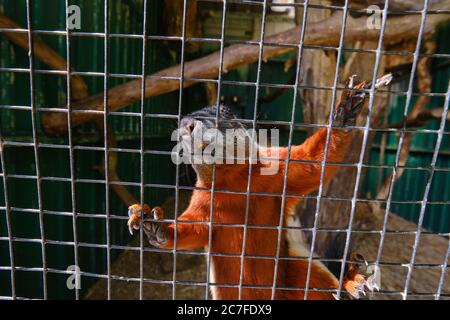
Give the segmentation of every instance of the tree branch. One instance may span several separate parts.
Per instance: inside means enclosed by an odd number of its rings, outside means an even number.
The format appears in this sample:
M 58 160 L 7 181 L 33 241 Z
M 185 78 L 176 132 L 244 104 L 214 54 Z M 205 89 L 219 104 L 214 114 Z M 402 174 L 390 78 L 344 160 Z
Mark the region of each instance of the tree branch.
M 422 10 L 424 6 L 424 2 L 416 0 L 390 0 L 389 3 L 389 11 L 394 12 L 401 12 L 409 10 Z M 381 9 L 384 8 L 385 0 L 351 0 L 351 6 L 359 8 L 367 8 L 372 5 L 378 5 Z M 430 5 L 436 5 L 435 9 L 448 9 L 443 1 L 437 0 L 430 0 Z M 342 5 L 344 4 L 344 0 L 336 0 L 332 2 L 336 4 Z
M 339 42 L 340 36 L 340 30 L 339 26 L 342 22 L 341 14 L 336 13 L 326 20 L 309 24 L 305 39 L 305 44 L 312 45 L 336 46 Z M 207 56 L 188 62 L 184 64 L 184 87 L 190 86 L 199 81 L 188 79 L 214 79 L 218 75 L 220 59 L 220 53 L 216 52 Z M 401 42 L 408 38 L 417 38 L 419 24 L 415 15 L 391 17 L 385 31 L 384 44 L 389 45 Z M 160 71 L 152 75 L 146 77 L 144 94 L 146 98 L 174 91 L 179 89 L 179 79 L 163 79 L 159 77 L 180 77 L 180 64 Z M 264 61 L 294 49 L 298 45 L 301 26 L 270 36 L 266 36 L 263 57 Z M 141 99 L 141 79 L 131 81 L 108 90 L 109 111 L 116 111 Z M 246 44 L 229 45 L 224 51 L 223 68 L 225 73 L 242 65 L 256 62 L 258 58 L 259 46 Z M 345 35 L 346 42 L 351 43 L 360 40 L 379 40 L 379 30 L 371 30 L 366 28 L 366 17 L 354 18 L 349 16 L 347 20 L 347 31 Z M 42 125 L 45 131 L 50 134 L 64 134 L 67 130 L 67 117 L 65 113 L 55 112 L 42 114 Z M 103 92 L 72 104 L 73 110 L 103 110 Z M 438 24 L 449 19 L 449 15 L 431 15 L 427 17 L 427 21 L 424 31 L 424 36 L 428 36 L 433 33 Z M 99 114 L 87 113 L 74 113 L 72 118 L 74 126 L 93 120 Z M 273 46 L 273 44 L 289 44 L 293 47 L 281 46 Z M 442 2 L 450 3 L 450 0 L 442 0 Z
M 442 118 L 442 114 L 444 110 L 441 106 L 437 108 L 434 108 L 420 111 L 418 114 L 409 116 L 406 121 L 406 128 L 415 127 L 420 127 L 425 125 L 428 121 L 433 120 L 439 120 Z M 403 122 L 392 124 L 388 124 L 381 127 L 383 128 L 403 128 Z M 450 112 L 446 116 L 446 121 L 450 121 Z
M 33 53 L 37 58 L 54 70 L 63 71 L 67 71 L 67 65 L 66 60 L 42 41 L 38 39 L 33 39 Z M 71 75 L 71 82 L 72 96 L 73 100 L 80 100 L 88 97 L 88 93 L 87 86 L 81 77 L 77 75 Z M 28 33 L 19 31 L 2 31 L 0 34 L 2 34 L 12 42 L 27 51 L 29 51 L 28 42 Z M 9 29 L 22 29 L 20 25 L 19 25 L 11 19 L 1 14 L 0 15 L 0 28 Z

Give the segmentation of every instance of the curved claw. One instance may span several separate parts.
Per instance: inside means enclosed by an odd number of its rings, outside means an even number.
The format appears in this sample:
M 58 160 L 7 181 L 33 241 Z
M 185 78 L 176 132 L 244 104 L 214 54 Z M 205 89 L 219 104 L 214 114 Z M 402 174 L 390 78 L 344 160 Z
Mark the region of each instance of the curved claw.
M 129 232 L 132 236 L 134 230 L 139 230 L 143 221 L 143 217 L 148 217 L 151 213 L 154 220 L 158 220 L 163 218 L 164 214 L 163 210 L 159 207 L 154 207 L 152 210 L 146 203 L 142 208 L 140 204 L 133 204 L 128 209 L 128 214 L 129 218 L 127 223 Z
M 139 230 L 140 228 L 139 224 L 137 224 L 134 220 L 130 218 L 127 223 L 128 227 L 128 229 L 131 235 L 133 235 L 133 230 Z
M 355 79 L 357 76 L 358 75 L 354 74 L 353 75 L 349 77 L 349 81 L 347 87 L 351 89 L 354 87 L 354 83 Z
M 362 91 L 362 88 L 366 90 L 371 88 L 371 81 L 365 81 L 359 82 L 356 75 L 352 75 L 346 82 L 345 90 L 343 90 L 340 101 L 335 109 L 333 123 L 334 127 L 340 127 L 347 131 L 346 127 L 354 126 L 357 118 L 366 101 L 368 94 L 366 91 Z M 375 89 L 378 89 L 389 84 L 393 78 L 392 74 L 386 74 L 375 81 Z
M 163 210 L 159 207 L 155 207 L 151 210 L 152 216 L 153 214 L 153 219 L 156 220 L 163 219 Z
M 128 224 L 129 233 L 132 235 L 133 235 L 133 226 L 132 228 L 131 224 Z
M 385 86 L 389 85 L 393 78 L 392 73 L 389 73 L 376 80 L 375 84 L 375 88 L 377 89 L 383 86 Z
M 371 271 L 372 271 L 370 275 L 367 277 L 366 284 L 365 284 L 368 289 L 373 292 L 375 290 L 379 291 L 380 290 L 381 276 L 381 272 L 379 267 L 375 265 L 370 265 L 367 269 L 367 273 Z
M 128 214 L 129 218 L 127 223 L 128 227 L 128 229 L 131 235 L 133 234 L 133 230 L 139 230 L 141 221 L 142 213 L 142 208 L 138 205 L 137 204 L 130 206 L 128 209 Z M 148 210 L 147 209 L 144 205 L 144 210 Z

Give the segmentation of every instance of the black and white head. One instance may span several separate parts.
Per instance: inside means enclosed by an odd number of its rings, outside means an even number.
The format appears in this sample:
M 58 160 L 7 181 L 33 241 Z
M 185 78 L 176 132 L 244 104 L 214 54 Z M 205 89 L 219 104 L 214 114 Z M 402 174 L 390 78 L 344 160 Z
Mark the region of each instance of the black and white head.
M 183 154 L 187 153 L 194 157 L 196 152 L 209 153 L 216 158 L 213 162 L 220 163 L 220 158 L 224 164 L 223 158 L 227 151 L 233 150 L 233 154 L 237 154 L 238 147 L 244 147 L 246 150 L 249 140 L 249 135 L 243 124 L 238 121 L 236 117 L 228 107 L 221 105 L 219 108 L 219 116 L 216 128 L 217 112 L 217 106 L 207 107 L 191 113 L 181 119 L 180 126 L 178 131 L 182 148 L 183 148 Z M 207 160 L 205 164 L 211 164 Z

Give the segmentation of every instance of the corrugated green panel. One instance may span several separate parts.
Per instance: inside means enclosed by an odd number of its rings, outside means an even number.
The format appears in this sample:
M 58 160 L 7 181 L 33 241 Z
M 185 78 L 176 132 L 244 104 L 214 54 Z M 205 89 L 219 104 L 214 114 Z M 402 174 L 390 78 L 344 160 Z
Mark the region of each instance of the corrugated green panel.
M 405 170 L 403 176 L 394 184 L 392 201 L 422 201 L 428 177 L 428 170 Z M 437 134 L 421 133 L 414 133 L 407 166 L 429 168 L 437 138 Z M 423 227 L 436 232 L 450 232 L 450 204 L 427 204 Z M 435 171 L 428 199 L 431 202 L 450 202 L 450 174 L 446 171 Z M 450 76 L 450 66 L 445 59 L 433 59 L 430 66 L 432 73 L 432 93 L 446 93 Z M 394 165 L 396 152 L 398 145 L 399 135 L 395 133 L 389 133 L 387 141 L 387 152 L 383 164 L 379 160 L 379 150 L 380 134 L 376 139 L 376 143 L 370 158 L 370 163 L 374 165 Z M 375 196 L 378 185 L 392 172 L 385 169 L 368 169 L 366 179 L 366 190 Z M 392 204 L 390 210 L 411 221 L 417 222 L 420 211 L 420 204 Z M 450 168 L 450 129 L 447 123 L 443 140 L 441 146 L 436 168 Z M 405 96 L 394 96 L 390 106 L 389 123 L 395 123 L 402 122 L 406 100 Z M 450 53 L 450 44 L 447 40 L 450 29 L 450 23 L 443 28 L 436 35 L 436 41 L 438 45 L 438 53 Z M 444 107 L 444 97 L 432 97 L 426 108 Z M 433 120 L 421 128 L 435 130 L 439 129 L 440 120 Z M 408 84 L 406 80 L 394 85 L 392 89 L 397 91 L 406 91 Z M 416 99 L 413 99 L 409 108 L 411 109 Z
M 106 219 L 88 216 L 97 214 L 105 214 L 105 185 L 101 183 L 78 183 L 76 185 L 76 212 L 89 215 L 77 218 L 78 241 L 82 243 L 106 244 Z M 43 179 L 42 184 L 42 202 L 44 210 L 69 213 L 64 216 L 44 214 L 45 236 L 48 240 L 73 242 L 71 195 L 70 183 Z M 109 38 L 109 73 L 142 74 L 142 40 Z M 104 38 L 71 36 L 71 61 L 73 69 L 78 71 L 103 72 Z M 110 1 L 110 33 L 142 34 L 142 0 L 137 0 L 132 7 L 128 1 Z M 0 105 L 30 106 L 29 73 L 0 72 Z M 66 101 L 66 81 L 62 76 L 35 74 L 35 101 L 37 108 L 63 106 Z M 27 110 L 11 110 L 0 108 L 0 121 L 3 135 L 8 141 L 32 141 L 31 112 Z M 41 30 L 65 30 L 65 13 L 64 2 L 45 1 L 33 2 L 33 28 Z M 36 179 L 10 178 L 8 182 L 10 206 L 17 208 L 38 209 Z M 45 177 L 70 177 L 68 149 L 39 148 L 41 174 Z M 140 149 L 140 117 L 109 116 L 109 121 L 119 140 L 118 147 Z M 145 150 L 172 150 L 167 138 L 168 134 L 177 124 L 172 121 L 157 119 L 146 119 L 144 131 L 147 138 Z M 145 183 L 160 184 L 174 184 L 174 166 L 167 156 L 152 156 L 145 156 Z M 36 175 L 33 148 L 5 147 L 7 174 Z M 104 152 L 74 150 L 76 174 L 77 179 L 103 179 L 101 174 L 93 168 L 102 164 Z M 78 0 L 70 3 L 80 5 L 82 14 L 82 32 L 103 32 L 103 1 Z M 29 239 L 41 239 L 38 213 L 12 211 L 13 236 Z M 16 287 L 18 296 L 33 298 L 42 298 L 42 272 L 16 271 Z M 15 241 L 14 245 L 16 266 L 42 268 L 41 247 L 39 242 L 31 243 Z M 88 248 L 79 246 L 80 267 L 83 271 L 104 275 L 106 268 L 106 250 L 102 248 Z M 48 268 L 63 270 L 74 263 L 74 246 L 59 244 L 46 244 Z M 28 54 L 0 36 L 1 68 L 28 68 Z M 123 182 L 140 182 L 140 157 L 138 153 L 119 153 L 118 173 Z M 147 74 L 174 63 L 164 44 L 149 41 L 147 51 Z M 178 93 L 172 93 L 146 100 L 145 109 L 149 113 L 178 113 Z M 67 275 L 49 272 L 48 277 L 49 298 L 74 298 L 74 292 L 66 288 Z M 92 124 L 85 124 L 74 130 L 74 142 L 89 146 L 103 146 L 102 133 L 97 133 Z M 25 1 L 0 0 L 0 11 L 26 27 L 26 8 Z M 111 243 L 125 246 L 130 239 L 124 220 L 111 219 L 110 224 Z M 152 1 L 149 7 L 149 29 L 154 33 L 160 33 L 161 3 Z M 149 203 L 159 203 L 174 193 L 171 189 L 145 188 L 145 200 Z M 65 37 L 52 35 L 38 36 L 65 58 L 66 54 Z M 110 191 L 110 214 L 125 216 L 127 209 L 114 192 Z M 103 91 L 103 76 L 84 76 L 91 95 Z M 10 271 L 0 271 L 0 295 L 11 295 Z M 9 266 L 8 241 L 0 241 L 0 266 Z M 41 142 L 67 144 L 67 137 L 55 138 L 45 136 L 39 126 L 38 131 Z M 7 237 L 5 211 L 0 211 L 0 237 Z M 82 295 L 96 279 L 82 276 Z M 111 87 L 130 80 L 123 78 L 110 78 L 109 83 Z M 140 104 L 136 103 L 123 110 L 140 112 Z M 139 187 L 128 187 L 129 191 L 139 200 Z M 0 206 L 4 206 L 3 179 L 0 185 Z M 35 69 L 49 69 L 46 65 L 36 60 Z M 118 252 L 114 249 L 111 253 L 113 259 Z
M 392 201 L 422 201 L 429 174 L 427 170 L 405 170 L 401 178 L 395 183 L 393 191 Z M 429 204 L 426 209 L 424 223 L 424 227 L 435 232 L 448 232 L 450 229 L 450 206 L 447 204 Z M 429 202 L 450 202 L 450 172 L 444 171 L 435 171 L 428 200 Z M 366 190 L 372 194 L 372 196 L 376 195 L 378 184 L 383 183 L 392 171 L 387 169 L 368 169 L 366 176 Z M 393 203 L 390 210 L 407 219 L 416 222 L 418 218 L 420 210 L 420 204 L 399 204 Z M 411 153 L 408 161 L 407 166 L 428 168 L 431 161 L 431 154 L 427 154 Z M 450 157 L 441 157 L 437 163 L 437 167 L 445 168 L 449 168 L 450 164 Z M 373 150 L 371 154 L 371 164 L 378 164 L 379 150 Z M 386 163 L 390 162 L 393 163 L 395 158 L 395 151 L 388 151 L 386 155 Z
M 103 183 L 80 183 L 76 183 L 76 212 L 91 215 L 105 214 L 105 187 Z M 69 182 L 49 181 L 42 181 L 43 209 L 58 212 L 72 212 L 71 203 L 71 190 Z M 10 178 L 8 182 L 10 206 L 18 208 L 38 209 L 36 179 L 26 179 Z M 174 184 L 174 165 L 163 156 L 154 156 L 145 158 L 145 183 L 164 184 Z M 105 218 L 77 217 L 78 241 L 84 243 L 106 244 L 106 232 Z M 8 174 L 34 175 L 34 155 L 32 149 L 18 148 L 7 148 L 5 152 Z M 40 152 L 43 175 L 51 174 L 51 176 L 68 177 L 69 171 L 69 157 L 66 150 L 45 149 Z M 60 216 L 45 213 L 45 235 L 48 240 L 73 242 L 72 215 Z M 12 211 L 13 237 L 39 240 L 40 236 L 38 214 L 34 212 L 26 212 Z M 75 158 L 77 165 L 76 176 L 80 179 L 102 179 L 102 175 L 91 168 L 100 164 L 104 156 L 102 152 L 76 151 Z M 24 243 L 18 241 L 14 243 L 16 265 L 26 267 L 42 267 L 41 252 L 39 243 Z M 80 247 L 80 266 L 83 271 L 101 274 L 106 271 L 106 249 L 89 249 Z M 48 267 L 64 270 L 73 263 L 73 246 L 53 245 L 46 245 Z M 120 154 L 118 172 L 124 182 L 139 182 L 140 159 L 138 154 Z M 17 272 L 17 283 L 18 295 L 42 299 L 42 283 L 36 279 L 30 287 L 29 273 Z M 112 244 L 125 245 L 130 239 L 124 220 L 115 220 L 111 221 L 110 233 Z M 173 195 L 173 191 L 156 188 L 146 188 L 145 200 L 151 203 L 159 203 L 169 195 Z M 73 297 L 73 292 L 66 289 L 65 280 L 61 277 L 64 282 L 48 288 L 53 298 Z M 112 215 L 125 215 L 128 208 L 110 191 L 110 206 Z M 2 247 L 0 265 L 9 265 L 7 242 L 0 242 Z M 160 150 L 168 149 L 167 141 L 149 140 L 147 146 Z M 0 295 L 7 294 L 7 274 L 0 274 Z M 83 289 L 87 289 L 94 279 L 83 277 L 82 281 Z M 2 211 L 1 235 L 6 236 L 5 215 Z M 128 142 L 118 146 L 123 148 L 138 147 L 139 141 L 132 143 Z M 139 188 L 129 188 L 130 192 L 139 200 Z M 0 205 L 4 206 L 4 199 L 2 195 Z M 55 276 L 49 273 L 50 278 Z
M 109 42 L 109 59 L 108 72 L 116 74 L 142 75 L 142 40 L 138 38 L 124 38 L 110 37 Z M 74 70 L 85 72 L 104 72 L 104 39 L 100 37 L 73 36 L 71 38 L 71 63 Z M 59 75 L 35 74 L 35 103 L 37 107 L 60 107 L 66 104 L 66 80 Z M 0 91 L 0 100 L 3 105 L 30 106 L 29 73 L 1 72 L 0 77 L 2 84 Z M 109 33 L 122 34 L 142 34 L 142 13 L 133 9 L 123 1 L 111 1 L 110 6 L 110 16 Z M 33 2 L 33 28 L 41 30 L 65 30 L 65 11 L 64 2 Z M 82 15 L 82 28 L 79 32 L 94 32 L 103 33 L 103 1 L 80 0 L 71 2 L 80 6 Z M 31 120 L 26 115 L 28 111 L 1 110 L 3 131 L 5 135 L 25 138 L 31 136 Z M 147 74 L 176 63 L 162 42 L 147 41 Z M 7 39 L 0 37 L 0 48 L 2 52 L 1 67 L 16 68 L 28 68 L 28 57 L 25 51 L 12 45 Z M 145 109 L 147 113 L 163 113 L 176 114 L 178 109 L 178 93 L 172 93 L 146 100 Z M 110 122 L 118 138 L 140 138 L 139 117 L 111 117 Z M 25 1 L 10 2 L 2 0 L 0 4 L 3 12 L 26 27 L 26 10 Z M 64 35 L 40 35 L 39 37 L 63 57 L 66 58 L 66 44 Z M 149 119 L 145 125 L 145 134 L 149 137 L 158 137 L 167 135 L 167 125 L 157 120 Z M 91 95 L 103 91 L 103 76 L 83 76 Z M 154 2 L 149 11 L 149 25 L 152 30 L 160 29 L 159 18 L 160 2 Z M 88 124 L 78 128 L 77 132 L 86 137 L 93 136 L 95 126 Z M 131 80 L 126 78 L 116 78 L 110 77 L 108 85 L 113 87 Z M 127 111 L 140 112 L 140 103 L 135 103 L 122 110 Z M 49 69 L 46 65 L 36 60 L 35 69 Z M 142 0 L 135 2 L 136 7 L 141 8 Z M 41 134 L 43 139 L 49 138 Z

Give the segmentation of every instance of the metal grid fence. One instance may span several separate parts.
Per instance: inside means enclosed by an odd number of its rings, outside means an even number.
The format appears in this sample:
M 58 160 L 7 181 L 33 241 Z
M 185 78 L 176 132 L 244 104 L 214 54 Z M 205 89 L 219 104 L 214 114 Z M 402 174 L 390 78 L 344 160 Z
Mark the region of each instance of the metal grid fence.
M 29 68 L 1 68 L 1 72 L 29 73 L 31 106 L 0 105 L 4 109 L 26 110 L 31 113 L 33 142 L 20 142 L 2 138 L 0 151 L 5 204 L 1 209 L 5 211 L 7 236 L 0 239 L 9 243 L 10 266 L 0 266 L 0 270 L 10 272 L 11 294 L 0 299 L 27 299 L 16 294 L 15 281 L 15 271 L 38 272 L 42 274 L 44 300 L 48 298 L 47 274 L 52 273 L 71 275 L 74 271 L 55 269 L 47 266 L 46 249 L 47 244 L 73 247 L 76 266 L 79 262 L 79 247 L 107 249 L 107 269 L 104 275 L 81 271 L 81 276 L 107 280 L 107 296 L 111 299 L 111 280 L 138 282 L 140 295 L 142 300 L 145 283 L 172 285 L 172 298 L 176 299 L 176 284 L 185 284 L 205 287 L 205 299 L 209 298 L 209 286 L 216 284 L 210 282 L 209 273 L 212 256 L 235 256 L 241 258 L 241 271 L 238 285 L 219 284 L 223 286 L 237 287 L 241 298 L 243 288 L 261 288 L 263 287 L 243 285 L 243 265 L 244 257 L 267 260 L 267 256 L 251 256 L 246 254 L 234 255 L 206 252 L 182 251 L 186 254 L 207 256 L 207 282 L 179 281 L 176 276 L 177 265 L 176 232 L 173 253 L 173 271 L 172 280 L 158 280 L 144 277 L 144 252 L 167 252 L 160 249 L 145 247 L 142 228 L 140 234 L 140 247 L 113 245 L 110 239 L 110 221 L 116 219 L 125 222 L 128 217 L 110 214 L 109 201 L 111 184 L 139 187 L 140 191 L 140 202 L 144 205 L 144 190 L 149 187 L 172 188 L 175 192 L 175 217 L 179 214 L 179 191 L 196 189 L 179 185 L 180 169 L 177 164 L 175 185 L 145 184 L 144 171 L 144 155 L 155 154 L 171 155 L 168 151 L 146 150 L 144 130 L 140 132 L 140 150 L 109 147 L 108 115 L 138 117 L 142 129 L 146 118 L 176 119 L 179 123 L 182 115 L 184 81 L 210 82 L 217 84 L 217 105 L 220 101 L 222 84 L 249 86 L 255 89 L 255 106 L 252 120 L 239 119 L 239 121 L 249 123 L 255 128 L 258 124 L 289 125 L 288 155 L 290 153 L 294 129 L 297 125 L 294 117 L 299 88 L 332 91 L 332 106 L 334 106 L 339 85 L 339 63 L 337 63 L 332 87 L 301 86 L 299 76 L 304 48 L 313 49 L 324 49 L 337 52 L 337 62 L 341 61 L 344 52 L 376 53 L 372 83 L 374 84 L 377 76 L 382 55 L 413 56 L 413 61 L 406 92 L 390 92 L 406 98 L 403 116 L 406 120 L 413 97 L 423 95 L 445 98 L 444 109 L 438 130 L 406 128 L 406 121 L 401 129 L 388 128 L 378 129 L 370 127 L 375 89 L 373 84 L 370 90 L 369 109 L 365 126 L 355 128 L 364 131 L 361 152 L 357 163 L 340 163 L 336 165 L 356 167 L 357 177 L 352 197 L 348 199 L 332 197 L 333 200 L 350 200 L 351 204 L 349 228 L 328 230 L 345 233 L 346 237 L 343 259 L 327 259 L 341 264 L 338 289 L 334 291 L 340 298 L 351 235 L 357 233 L 380 234 L 380 241 L 375 265 L 390 265 L 381 261 L 381 254 L 386 235 L 390 233 L 387 229 L 388 214 L 393 203 L 391 187 L 387 200 L 358 198 L 362 170 L 366 168 L 393 169 L 391 184 L 395 183 L 396 173 L 399 168 L 429 172 L 422 201 L 402 201 L 402 203 L 420 204 L 420 213 L 416 231 L 403 231 L 414 235 L 415 239 L 409 264 L 405 266 L 408 270 L 403 292 L 399 292 L 404 300 L 411 294 L 408 290 L 414 268 L 427 267 L 437 267 L 441 269 L 438 290 L 432 294 L 437 299 L 441 298 L 449 261 L 450 241 L 443 264 L 437 265 L 415 264 L 421 234 L 429 234 L 422 227 L 426 207 L 430 204 L 449 205 L 449 202 L 429 202 L 428 197 L 434 173 L 438 171 L 449 172 L 450 168 L 437 168 L 436 163 L 445 131 L 445 124 L 450 98 L 450 85 L 445 93 L 417 93 L 413 90 L 416 69 L 419 59 L 424 57 L 449 59 L 450 55 L 421 53 L 422 38 L 427 16 L 433 14 L 449 14 L 450 10 L 428 10 L 430 0 L 424 1 L 422 10 L 398 12 L 389 12 L 389 0 L 385 1 L 381 30 L 376 50 L 344 48 L 347 15 L 351 12 L 366 12 L 365 9 L 352 8 L 347 0 L 344 6 L 315 4 L 307 0 L 293 4 L 277 4 L 266 1 L 200 0 L 204 2 L 217 2 L 222 5 L 221 38 L 187 38 L 186 31 L 187 0 L 183 0 L 183 24 L 181 36 L 148 35 L 147 30 L 148 19 L 147 14 L 148 0 L 143 0 L 143 34 L 114 34 L 109 32 L 109 1 L 104 1 L 104 33 L 76 32 L 69 29 L 59 31 L 33 30 L 31 1 L 27 0 L 27 27 L 23 29 L 0 29 L 0 33 L 13 31 L 28 34 L 29 58 Z M 147 59 L 146 44 L 149 40 L 179 41 L 181 45 L 181 64 L 180 77 L 153 76 L 160 80 L 179 80 L 178 114 L 147 114 L 144 110 L 144 103 Z M 109 78 L 141 79 L 141 112 L 108 112 L 108 95 L 104 95 L 104 111 L 72 110 L 71 79 L 74 75 L 103 77 L 104 91 L 108 91 Z M 330 112 L 329 125 L 305 124 L 304 127 L 327 127 L 327 135 L 324 158 L 321 164 L 320 188 L 317 195 L 303 195 L 287 194 L 286 189 L 288 169 L 285 173 L 282 194 L 260 193 L 251 192 L 250 179 L 252 169 L 250 165 L 246 193 L 215 189 L 215 166 L 213 172 L 211 199 L 217 191 L 235 194 L 246 195 L 245 223 L 223 226 L 242 227 L 244 231 L 243 244 L 246 240 L 247 229 L 262 227 L 248 224 L 249 198 L 253 194 L 278 196 L 282 198 L 279 226 L 273 227 L 279 233 L 275 261 L 275 275 L 280 260 L 299 258 L 280 257 L 281 230 L 294 228 L 283 226 L 282 216 L 288 196 L 317 199 L 313 228 L 300 228 L 312 233 L 311 253 L 307 259 L 309 263 L 304 298 L 311 290 L 328 291 L 310 287 L 311 268 L 315 244 L 321 200 L 328 198 L 323 195 L 323 182 L 329 144 L 333 118 Z M 74 155 L 75 150 L 99 151 L 104 153 L 105 173 L 109 172 L 109 152 L 137 153 L 140 157 L 140 183 L 112 181 L 107 173 L 104 180 L 94 179 L 76 179 Z M 88 183 L 100 183 L 105 185 L 105 215 L 99 214 L 94 216 L 106 220 L 106 243 L 101 244 L 78 242 L 77 217 L 94 217 L 89 214 L 78 212 L 76 205 L 76 183 Z M 270 5 L 294 6 L 303 8 L 302 30 L 299 43 L 264 43 L 267 7 Z M 297 52 L 296 76 L 294 85 L 263 83 L 260 78 L 264 45 L 296 48 Z M 321 9 L 330 9 L 343 12 L 339 47 L 304 45 L 308 12 L 310 8 Z M 185 47 L 186 41 L 213 42 L 220 44 L 220 65 L 217 79 L 195 79 L 184 76 Z M 260 39 L 251 41 L 225 40 L 225 29 L 227 4 L 242 3 L 261 7 L 262 15 Z M 256 82 L 233 81 L 222 79 L 225 43 L 241 43 L 259 46 Z M 412 14 L 420 16 L 420 26 L 415 52 L 383 51 L 383 40 L 388 14 Z M 142 74 L 115 74 L 109 72 L 108 47 L 110 38 L 129 38 L 142 40 Z M 71 71 L 71 36 L 84 36 L 104 39 L 104 72 L 89 72 Z M 282 88 L 293 89 L 294 95 L 290 121 L 257 121 L 257 102 L 260 88 Z M 37 35 L 57 35 L 66 37 L 67 70 L 40 70 L 35 68 L 32 38 Z M 36 74 L 53 74 L 67 76 L 67 109 L 57 108 L 36 108 L 34 86 Z M 420 133 L 435 134 L 437 138 L 431 162 L 428 167 L 407 167 L 399 164 L 401 147 L 406 133 Z M 363 163 L 369 132 L 396 132 L 400 134 L 394 165 L 371 165 Z M 104 137 L 104 147 L 88 147 L 76 145 L 73 138 L 72 117 L 76 113 L 94 113 L 103 115 Z M 67 114 L 68 126 L 68 145 L 44 143 L 39 142 L 37 112 L 61 112 Z M 42 181 L 70 182 L 72 212 L 60 212 L 45 210 L 42 203 Z M 382 230 L 351 230 L 357 202 L 373 202 L 386 204 L 384 223 Z M 70 178 L 43 176 L 40 171 L 39 148 L 51 148 L 69 150 Z M 8 195 L 8 178 L 30 179 L 37 182 L 38 209 L 11 207 Z M 8 174 L 4 150 L 9 147 L 33 147 L 35 160 L 35 175 Z M 135 279 L 111 275 L 111 253 L 113 249 L 140 251 L 140 274 Z M 73 231 L 73 242 L 45 239 L 44 215 L 58 215 L 72 217 Z M 13 236 L 11 217 L 14 211 L 39 215 L 40 238 L 28 239 Z M 14 246 L 16 242 L 39 243 L 41 248 L 42 267 L 28 268 L 17 265 L 14 259 Z M 213 201 L 211 201 L 209 229 L 209 248 L 211 248 L 212 225 L 224 225 L 212 221 Z M 278 287 L 275 278 L 271 288 L 274 299 L 275 289 L 296 290 L 300 288 Z M 177 219 L 166 219 L 165 221 L 177 224 Z M 76 288 L 76 299 L 82 298 Z M 66 11 L 71 1 L 65 0 Z M 286 162 L 294 161 L 288 156 Z M 220 118 L 218 109 L 216 121 Z M 439 234 L 448 237 L 447 233 Z

